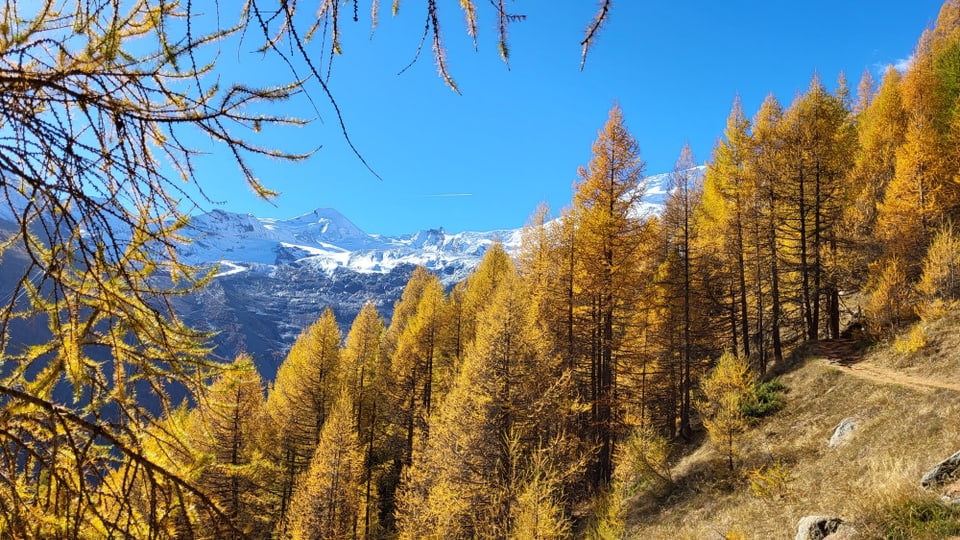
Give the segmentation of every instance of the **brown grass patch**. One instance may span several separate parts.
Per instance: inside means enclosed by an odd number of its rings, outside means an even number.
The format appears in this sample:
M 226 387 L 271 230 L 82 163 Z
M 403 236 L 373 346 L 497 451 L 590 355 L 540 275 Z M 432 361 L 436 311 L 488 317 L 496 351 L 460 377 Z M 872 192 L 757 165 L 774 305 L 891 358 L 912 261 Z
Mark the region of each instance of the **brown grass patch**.
M 926 339 L 925 345 L 913 351 L 901 352 L 884 345 L 876 346 L 872 359 L 876 364 L 901 370 L 906 374 L 927 377 L 936 377 L 952 381 L 960 381 L 960 310 L 954 309 L 935 319 L 914 323 L 920 326 Z M 908 336 L 911 329 L 906 329 L 901 336 L 901 340 Z
M 920 476 L 935 464 L 960 448 L 960 394 L 949 390 L 920 390 L 861 379 L 827 365 L 821 358 L 812 357 L 781 379 L 788 388 L 786 408 L 753 426 L 741 439 L 741 474 L 732 476 L 724 472 L 719 455 L 706 442 L 691 448 L 672 470 L 678 488 L 665 500 L 637 506 L 627 512 L 629 538 L 704 539 L 742 534 L 745 539 L 793 538 L 799 518 L 812 514 L 838 515 L 868 538 L 881 535 L 887 515 L 906 501 L 930 498 L 919 487 Z M 880 365 L 897 366 L 918 376 L 960 377 L 960 334 L 960 316 L 952 314 L 927 328 L 928 345 L 905 360 L 885 346 L 876 347 L 864 360 Z M 747 472 L 778 464 L 790 478 L 774 498 L 752 495 Z M 860 425 L 845 445 L 830 450 L 828 440 L 840 420 L 854 416 Z

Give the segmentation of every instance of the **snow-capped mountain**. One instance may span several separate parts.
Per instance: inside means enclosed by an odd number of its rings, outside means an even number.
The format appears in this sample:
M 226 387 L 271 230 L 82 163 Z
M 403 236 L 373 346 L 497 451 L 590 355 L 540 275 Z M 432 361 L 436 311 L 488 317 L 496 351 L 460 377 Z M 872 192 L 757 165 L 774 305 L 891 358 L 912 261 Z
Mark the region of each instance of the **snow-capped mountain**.
M 393 237 L 365 233 L 337 211 L 330 208 L 319 208 L 309 213 L 290 219 L 263 218 L 217 210 L 192 218 L 185 235 L 193 241 L 182 247 L 180 254 L 186 262 L 201 265 L 221 263 L 221 276 L 234 275 L 246 271 L 271 272 L 279 266 L 293 264 L 329 275 L 338 270 L 346 270 L 366 274 L 373 273 L 386 274 L 398 267 L 408 265 L 422 265 L 437 272 L 447 284 L 463 279 L 478 262 L 491 243 L 498 239 L 509 252 L 520 245 L 520 229 L 509 229 L 486 232 L 465 232 L 450 234 L 441 228 L 424 230 L 411 234 Z M 666 198 L 669 174 L 648 177 L 643 204 L 637 213 L 657 213 Z
M 193 218 L 184 234 L 193 241 L 183 245 L 180 254 L 186 262 L 202 266 L 217 263 L 221 265 L 220 277 L 251 271 L 268 274 L 285 265 L 293 265 L 330 276 L 339 269 L 365 274 L 386 274 L 401 266 L 422 265 L 440 274 L 447 284 L 463 278 L 475 266 L 491 243 L 498 239 L 510 250 L 519 244 L 519 230 L 449 234 L 441 228 L 420 231 L 414 234 L 394 237 L 367 234 L 334 209 L 324 208 L 290 219 L 261 218 L 217 210 Z

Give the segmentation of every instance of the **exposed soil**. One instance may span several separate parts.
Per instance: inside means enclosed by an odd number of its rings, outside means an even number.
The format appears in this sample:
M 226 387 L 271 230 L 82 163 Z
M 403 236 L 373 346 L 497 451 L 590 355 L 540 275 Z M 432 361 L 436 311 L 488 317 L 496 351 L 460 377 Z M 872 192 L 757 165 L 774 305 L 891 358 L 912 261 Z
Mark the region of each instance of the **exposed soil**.
M 881 367 L 868 362 L 853 362 L 849 363 L 835 362 L 828 362 L 844 372 L 860 378 L 883 384 L 893 384 L 914 389 L 920 391 L 928 391 L 932 389 L 946 389 L 960 393 L 960 383 L 940 379 L 907 375 L 897 371 Z

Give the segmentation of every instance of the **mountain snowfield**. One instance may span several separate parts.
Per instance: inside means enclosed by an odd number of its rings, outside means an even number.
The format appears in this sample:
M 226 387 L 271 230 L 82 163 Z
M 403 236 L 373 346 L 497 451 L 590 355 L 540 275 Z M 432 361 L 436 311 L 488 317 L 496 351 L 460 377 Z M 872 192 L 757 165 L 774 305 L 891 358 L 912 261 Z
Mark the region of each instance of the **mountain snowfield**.
M 191 242 L 183 245 L 179 252 L 184 261 L 196 265 L 221 264 L 216 277 L 224 277 L 246 272 L 269 272 L 281 265 L 295 264 L 304 270 L 310 269 L 329 275 L 340 269 L 366 274 L 375 273 L 386 274 L 403 265 L 421 265 L 440 274 L 446 283 L 453 283 L 463 278 L 475 266 L 491 243 L 498 240 L 510 251 L 520 244 L 520 230 L 508 230 L 449 234 L 441 228 L 421 231 L 411 235 L 392 237 L 366 234 L 335 209 L 322 208 L 295 218 L 284 220 L 232 213 L 218 210 L 193 218 L 185 233 Z
M 521 245 L 521 229 L 508 229 L 485 232 L 448 233 L 443 228 L 422 230 L 414 234 L 392 237 L 366 233 L 333 208 L 321 208 L 297 217 L 283 220 L 216 210 L 192 218 L 185 235 L 191 239 L 179 251 L 185 262 L 201 266 L 220 264 L 216 277 L 232 276 L 245 272 L 273 272 L 278 266 L 295 264 L 305 271 L 309 269 L 330 276 L 339 269 L 364 274 L 387 274 L 400 267 L 421 265 L 437 273 L 447 286 L 463 279 L 478 263 L 489 246 L 496 241 L 501 242 L 509 253 Z M 648 177 L 643 203 L 636 210 L 639 214 L 658 213 L 666 197 L 669 173 Z

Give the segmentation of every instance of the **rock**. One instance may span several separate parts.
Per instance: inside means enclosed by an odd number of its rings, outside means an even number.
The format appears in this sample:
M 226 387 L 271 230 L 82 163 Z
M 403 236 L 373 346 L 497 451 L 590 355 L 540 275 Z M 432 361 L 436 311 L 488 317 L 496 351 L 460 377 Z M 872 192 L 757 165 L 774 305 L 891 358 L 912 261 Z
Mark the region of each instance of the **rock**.
M 860 426 L 854 417 L 849 417 L 842 420 L 836 428 L 829 442 L 828 446 L 831 448 L 835 448 L 841 446 L 849 441 L 853 432 Z
M 837 531 L 827 535 L 823 540 L 856 540 L 862 538 L 862 537 L 857 530 L 844 523 L 838 527 Z
M 822 516 L 806 516 L 799 521 L 797 533 L 795 540 L 821 540 L 838 531 L 842 522 L 840 518 L 836 517 Z
M 960 480 L 960 450 L 943 461 L 939 463 L 922 477 L 921 482 L 921 487 L 930 490 L 935 490 L 951 484 Z

